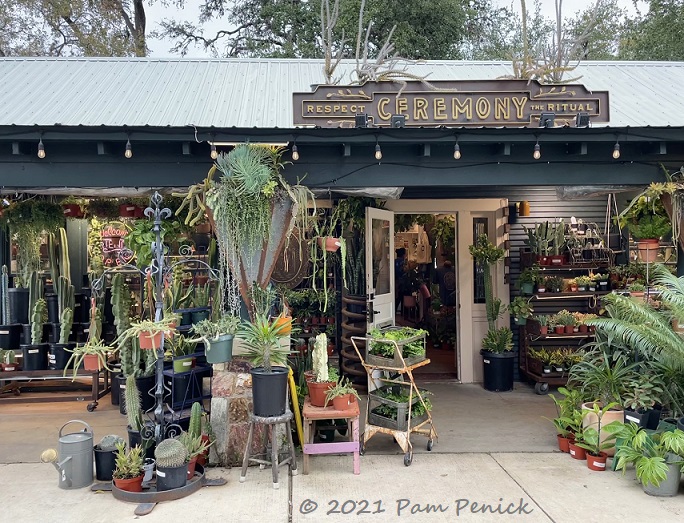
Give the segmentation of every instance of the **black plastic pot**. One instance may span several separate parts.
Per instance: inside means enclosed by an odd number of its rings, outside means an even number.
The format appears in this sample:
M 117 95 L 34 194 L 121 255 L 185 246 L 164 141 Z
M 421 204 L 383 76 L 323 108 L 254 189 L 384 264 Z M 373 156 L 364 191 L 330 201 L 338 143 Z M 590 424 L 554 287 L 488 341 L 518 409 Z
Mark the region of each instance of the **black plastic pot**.
M 158 492 L 180 488 L 185 486 L 187 479 L 187 464 L 184 464 L 178 467 L 156 467 L 156 489 Z
M 59 307 L 58 296 L 55 294 L 49 294 L 44 297 L 47 304 L 48 322 L 52 324 L 57 324 L 60 322 L 59 313 Z
M 48 365 L 50 370 L 64 370 L 72 354 L 64 349 L 73 349 L 76 345 L 72 343 L 67 344 L 51 343 L 49 346 Z
M 32 343 L 32 328 L 31 324 L 22 324 L 22 344 L 28 345 Z M 41 343 L 44 342 L 48 342 L 51 338 L 51 325 L 47 323 L 43 325 L 43 330 L 41 339 Z
M 130 428 L 130 426 L 127 426 L 128 435 L 129 443 L 129 449 L 137 445 L 142 446 L 143 442 L 142 438 L 139 431 L 135 431 Z M 152 444 L 145 450 L 144 457 L 147 458 L 154 459 L 154 453 L 156 445 L 152 439 Z M 155 429 L 150 428 L 150 432 L 153 434 Z
M 22 369 L 26 371 L 41 370 L 48 370 L 48 352 L 49 348 L 48 344 L 30 345 L 32 344 L 22 344 L 21 347 L 23 358 Z
M 684 416 L 677 421 L 677 428 L 684 431 Z
M 262 367 L 257 367 L 250 371 L 252 378 L 253 410 L 256 416 L 266 417 L 279 416 L 285 413 L 287 396 L 287 387 L 288 369 L 281 367 L 273 367 L 271 373 L 266 372 Z
M 484 378 L 484 388 L 489 391 L 498 392 L 511 391 L 513 388 L 514 366 L 514 353 L 511 351 L 500 353 L 494 353 L 489 351 L 481 350 L 481 355 L 483 356 Z
M 165 377 L 165 387 L 168 392 L 165 393 L 165 401 L 171 404 L 173 409 L 177 409 L 188 408 L 193 402 L 201 399 L 202 392 L 201 387 L 201 381 L 196 373 L 186 373 Z
M 195 245 L 196 251 L 201 254 L 206 253 L 208 250 L 211 240 L 211 235 L 208 233 L 192 233 L 192 239 Z
M 111 395 L 110 393 L 111 401 L 112 405 L 120 405 L 121 397 L 122 399 L 124 394 L 125 388 L 125 378 L 123 374 L 117 374 L 112 377 Z M 120 412 L 123 413 L 121 408 L 120 406 Z
M 22 328 L 20 324 L 14 324 L 10 325 L 0 325 L 0 348 L 8 350 L 17 350 L 20 348 Z
M 113 471 L 115 470 L 116 450 L 100 450 L 96 445 L 94 448 L 94 459 L 95 463 L 96 479 L 100 481 L 111 481 L 113 478 Z
M 195 324 L 206 319 L 208 319 L 210 312 L 208 309 L 200 309 L 202 310 L 197 310 L 192 312 L 191 315 L 191 320 L 192 324 Z
M 74 305 L 74 311 L 73 324 L 86 322 L 89 320 L 89 309 L 87 305 L 84 306 L 84 295 L 80 293 L 76 293 L 74 296 L 75 300 Z
M 9 319 L 11 324 L 28 324 L 28 318 L 29 292 L 30 290 L 22 288 L 8 288 L 8 295 L 10 307 L 10 317 Z

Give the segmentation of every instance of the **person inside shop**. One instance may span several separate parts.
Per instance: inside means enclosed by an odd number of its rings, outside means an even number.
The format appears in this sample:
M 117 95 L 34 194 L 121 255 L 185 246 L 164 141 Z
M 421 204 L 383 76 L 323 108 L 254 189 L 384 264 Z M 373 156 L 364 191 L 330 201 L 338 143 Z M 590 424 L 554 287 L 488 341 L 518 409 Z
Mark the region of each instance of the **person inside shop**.
M 395 311 L 398 309 L 401 303 L 403 294 L 402 290 L 406 273 L 406 255 L 407 253 L 405 248 L 398 248 L 396 250 L 395 267 L 394 265 L 395 273 Z
M 438 268 L 435 274 L 435 281 L 439 286 L 440 300 L 443 305 L 450 307 L 455 305 L 455 271 L 452 262 L 448 259 L 443 262 L 442 267 Z

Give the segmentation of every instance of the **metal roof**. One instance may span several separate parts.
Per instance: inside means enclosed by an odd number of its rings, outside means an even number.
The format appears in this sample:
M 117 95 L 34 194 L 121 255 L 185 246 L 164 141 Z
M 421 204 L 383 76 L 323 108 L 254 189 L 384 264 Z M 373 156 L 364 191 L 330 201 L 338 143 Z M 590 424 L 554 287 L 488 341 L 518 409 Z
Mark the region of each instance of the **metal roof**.
M 323 81 L 322 60 L 241 59 L 66 58 L 1 58 L 0 65 L 0 126 L 128 126 L 183 127 L 187 126 L 229 128 L 292 128 L 292 93 L 310 91 L 312 85 Z M 583 62 L 569 75 L 582 77 L 577 81 L 592 90 L 608 90 L 610 94 L 610 127 L 684 126 L 684 99 L 681 92 L 684 85 L 684 62 L 606 62 Z M 417 75 L 429 75 L 428 80 L 495 79 L 512 73 L 511 62 L 429 61 L 409 67 L 410 72 Z M 341 63 L 337 70 L 345 76 L 341 84 L 347 83 L 355 61 Z

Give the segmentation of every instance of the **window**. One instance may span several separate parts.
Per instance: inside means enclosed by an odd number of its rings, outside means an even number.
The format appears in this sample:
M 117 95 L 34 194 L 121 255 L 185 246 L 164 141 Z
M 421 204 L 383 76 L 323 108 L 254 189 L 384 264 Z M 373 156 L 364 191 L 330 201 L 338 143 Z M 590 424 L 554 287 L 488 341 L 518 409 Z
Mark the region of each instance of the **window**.
M 486 303 L 485 296 L 484 274 L 484 270 L 476 264 L 473 259 L 473 273 L 474 277 L 473 281 L 474 299 L 474 303 L 478 304 L 481 303 Z M 472 243 L 474 244 L 478 237 L 483 234 L 488 236 L 488 218 L 473 218 L 473 239 Z

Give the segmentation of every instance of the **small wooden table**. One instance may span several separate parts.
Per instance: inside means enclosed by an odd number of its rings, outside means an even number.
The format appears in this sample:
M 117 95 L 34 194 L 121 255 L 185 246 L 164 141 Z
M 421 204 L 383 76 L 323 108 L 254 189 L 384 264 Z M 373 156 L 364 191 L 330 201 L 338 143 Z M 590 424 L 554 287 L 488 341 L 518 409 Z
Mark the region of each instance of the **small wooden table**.
M 311 405 L 308 395 L 304 402 L 303 411 L 304 433 L 303 458 L 303 474 L 309 474 L 309 459 L 310 455 L 324 454 L 353 453 L 353 470 L 355 475 L 360 475 L 359 430 L 359 406 L 357 401 L 351 409 L 342 411 L 336 410 L 331 406 L 327 407 L 316 407 Z M 327 420 L 346 419 L 350 426 L 349 431 L 350 441 L 326 443 L 313 443 L 315 431 L 313 426 L 317 420 Z

